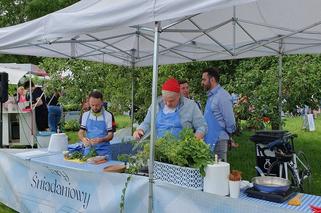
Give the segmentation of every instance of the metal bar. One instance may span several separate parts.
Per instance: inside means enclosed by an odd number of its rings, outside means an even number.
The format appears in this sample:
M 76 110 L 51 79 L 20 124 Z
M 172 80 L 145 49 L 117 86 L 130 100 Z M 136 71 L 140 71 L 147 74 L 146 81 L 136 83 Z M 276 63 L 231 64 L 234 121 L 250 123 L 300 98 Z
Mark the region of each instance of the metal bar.
M 136 34 L 136 32 L 131 32 L 133 33 L 127 33 L 115 36 L 112 36 L 99 39 L 99 41 L 103 41 L 107 40 L 114 39 L 118 38 L 132 35 Z M 77 40 L 76 39 L 77 43 L 82 43 L 97 42 L 97 38 L 92 38 L 94 39 L 81 39 Z M 51 44 L 68 43 L 70 43 L 70 40 L 64 40 L 60 41 L 48 42 Z M 87 36 L 89 35 L 87 34 L 86 34 Z M 48 43 L 47 41 L 46 43 Z
M 139 27 L 138 29 L 138 26 L 132 26 L 132 27 L 137 29 L 138 30 L 139 29 L 139 31 L 145 31 L 150 32 L 154 32 L 154 30 L 150 28 L 139 26 Z
M 123 58 L 119 56 L 115 56 L 114 54 L 106 52 L 102 50 L 97 50 L 97 51 L 107 55 L 109 55 L 116 58 L 129 62 L 126 58 Z M 88 54 L 88 55 L 75 57 L 77 58 L 84 57 L 88 57 L 93 56 L 100 55 L 102 54 L 91 54 L 93 55 Z M 94 48 L 86 44 L 81 43 L 79 44 L 85 46 L 89 48 Z
M 151 117 L 151 128 L 150 149 L 149 170 L 149 194 L 148 199 L 149 197 L 148 208 L 148 212 L 151 213 L 153 212 L 153 182 L 154 182 L 153 178 L 154 166 L 153 167 L 154 159 L 154 147 L 156 139 L 156 120 L 157 98 L 157 94 L 158 72 L 158 54 L 159 46 L 160 26 L 160 22 L 155 22 L 155 27 L 154 48 L 153 67 L 153 71 L 152 92 L 152 96 Z
M 198 15 L 200 15 L 198 14 L 200 13 L 196 14 L 186 17 L 183 18 L 170 24 L 165 26 L 162 28 L 162 32 L 167 31 L 165 30 L 169 30 L 167 29 L 170 28 L 185 21 L 188 19 L 192 18 Z
M 236 23 L 253 41 L 258 44 L 258 41 L 244 28 L 237 20 Z M 278 51 L 274 49 L 273 48 L 266 45 L 262 45 L 265 47 L 276 52 L 277 54 L 278 52 Z
M 279 126 L 279 130 L 282 130 L 282 71 L 283 67 L 282 62 L 282 53 L 283 49 L 282 38 L 279 43 L 279 51 L 278 70 L 278 90 L 279 110 L 280 122 Z
M 117 50 L 125 54 L 126 54 L 126 55 L 131 57 L 131 54 L 115 46 L 111 44 L 101 40 L 97 38 L 96 37 L 89 34 L 86 34 L 86 35 L 95 39 L 98 41 L 99 41 Z
M 0 148 L 3 148 L 3 142 L 4 144 L 3 137 L 3 101 L 0 101 L 0 106 L 1 104 L 0 109 L 0 138 L 1 136 L 0 141 Z M 8 139 L 8 145 L 10 144 Z
M 40 48 L 48 50 L 59 54 L 64 56 L 68 58 L 72 57 L 68 55 L 58 51 L 45 47 L 44 47 L 40 45 L 34 45 Z
M 234 55 L 235 53 L 236 37 L 236 22 L 235 24 L 236 20 L 235 22 L 236 16 L 236 8 L 237 7 L 233 6 L 233 22 L 232 20 L 233 28 L 233 51 L 232 49 L 233 53 Z
M 295 32 L 297 31 L 289 28 L 288 28 L 276 26 L 275 25 L 265 24 L 255 22 L 243 19 L 238 19 L 240 18 L 236 19 L 240 22 L 241 22 L 254 25 L 260 26 L 268 28 L 276 29 L 290 32 Z M 320 35 L 321 33 L 321 32 L 315 31 L 306 31 L 301 33 L 306 34 L 313 34 Z
M 159 52 L 159 54 L 162 54 L 167 51 L 171 49 L 174 49 L 179 47 L 184 46 L 195 48 L 201 49 L 204 50 L 211 52 L 215 51 L 215 52 L 223 54 L 227 54 L 227 53 L 223 51 L 213 50 L 203 47 L 195 45 L 196 42 L 193 41 L 194 37 L 193 39 L 189 40 L 184 43 L 181 43 L 167 39 L 160 39 L 162 40 L 174 43 L 179 45 L 168 48 Z M 140 59 L 142 59 L 151 57 L 154 54 L 148 54 L 146 55 L 139 58 Z M 149 37 L 152 35 L 144 34 L 143 34 L 144 36 Z
M 168 50 L 167 51 L 171 52 L 185 58 L 190 60 L 193 61 L 195 60 L 191 58 L 175 51 L 171 49 L 169 49 L 165 46 L 160 44 L 158 45 L 164 48 Z M 145 38 L 145 39 L 150 41 L 153 42 L 155 42 L 153 40 L 147 37 L 142 34 L 140 35 Z
M 290 50 L 284 51 L 284 54 L 286 54 L 299 50 L 307 49 L 308 48 L 321 46 L 321 44 L 316 44 L 318 45 L 312 45 L 304 47 L 292 49 Z
M 134 70 L 135 72 L 135 54 L 136 50 L 134 49 L 132 49 L 131 52 L 132 52 L 131 65 L 132 70 L 131 75 L 132 80 L 131 85 L 131 128 L 132 126 L 131 131 L 131 135 L 133 135 L 134 129 L 133 124 L 134 126 L 134 90 L 135 78 L 134 80 L 135 75 Z
M 207 36 L 207 37 L 213 41 L 221 47 L 232 56 L 234 55 L 230 50 L 218 41 L 211 36 L 206 32 L 202 33 Z M 190 22 L 199 29 L 201 29 L 201 27 L 196 24 L 193 20 L 189 19 Z
M 300 29 L 294 32 L 281 36 L 275 38 L 254 46 L 237 53 L 237 54 L 241 54 L 248 51 L 258 48 L 260 46 L 262 46 L 273 42 L 276 41 L 286 38 L 291 36 L 302 32 L 308 29 L 312 28 L 321 24 L 321 21 L 320 21 L 318 22 L 317 22 L 313 24 L 306 27 Z

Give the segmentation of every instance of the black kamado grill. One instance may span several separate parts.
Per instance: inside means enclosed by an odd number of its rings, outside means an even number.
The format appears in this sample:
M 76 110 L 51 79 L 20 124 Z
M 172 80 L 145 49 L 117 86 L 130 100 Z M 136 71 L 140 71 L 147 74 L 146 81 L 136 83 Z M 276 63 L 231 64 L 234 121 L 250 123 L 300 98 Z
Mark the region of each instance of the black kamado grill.
M 265 175 L 267 175 L 267 171 L 272 163 L 277 160 L 276 159 L 275 154 L 272 149 L 271 151 L 268 146 L 271 142 L 280 141 L 281 141 L 290 146 L 291 149 L 294 150 L 293 144 L 293 140 L 295 136 L 291 133 L 287 131 L 277 130 L 272 130 L 268 131 L 257 131 L 254 135 L 250 137 L 250 140 L 254 142 L 255 143 L 256 157 L 256 166 L 257 166 L 262 170 Z M 271 170 L 269 175 L 275 176 L 278 175 L 279 169 L 276 165 L 272 170 Z

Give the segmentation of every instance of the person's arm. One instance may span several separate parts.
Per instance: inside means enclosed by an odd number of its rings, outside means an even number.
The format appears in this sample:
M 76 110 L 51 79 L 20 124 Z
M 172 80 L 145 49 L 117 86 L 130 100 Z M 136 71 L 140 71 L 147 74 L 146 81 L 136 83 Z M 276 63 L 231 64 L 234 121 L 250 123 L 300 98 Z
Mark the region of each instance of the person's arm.
M 32 99 L 35 100 L 36 100 L 34 104 L 33 103 L 33 108 L 36 107 L 40 106 L 45 103 L 42 100 L 43 95 L 43 91 L 38 87 L 36 87 L 32 95 Z
M 225 129 L 230 136 L 235 130 L 236 129 L 235 120 L 232 101 L 230 95 L 223 95 L 225 96 L 220 96 L 219 106 L 221 110 L 225 124 Z
M 193 118 L 192 123 L 193 127 L 195 130 L 195 137 L 199 139 L 203 139 L 207 131 L 207 124 L 205 119 L 202 113 L 195 102 L 191 102 L 193 103 L 193 110 L 192 114 Z
M 150 131 L 151 119 L 151 105 L 148 110 L 147 114 L 144 119 L 144 120 L 139 126 L 133 134 L 134 138 L 137 140 L 141 138 L 145 133 Z
M 84 113 L 81 120 L 80 129 L 78 132 L 78 136 L 80 141 L 84 143 L 85 146 L 89 146 L 90 145 L 90 141 L 89 140 L 86 136 L 86 123 L 88 115 L 88 113 Z

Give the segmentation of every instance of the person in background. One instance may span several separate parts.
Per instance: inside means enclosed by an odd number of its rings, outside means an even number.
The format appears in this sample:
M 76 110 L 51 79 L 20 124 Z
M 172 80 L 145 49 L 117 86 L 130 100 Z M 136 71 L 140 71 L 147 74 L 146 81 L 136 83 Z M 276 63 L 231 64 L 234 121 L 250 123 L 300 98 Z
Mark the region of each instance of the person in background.
M 24 83 L 24 87 L 27 91 L 29 89 L 29 85 L 31 84 L 32 100 L 31 98 L 32 104 L 32 109 L 35 109 L 35 116 L 36 124 L 38 131 L 46 131 L 48 128 L 48 111 L 47 106 L 45 101 L 45 97 L 43 92 L 41 88 L 39 87 L 35 87 L 34 83 L 32 82 L 27 81 Z M 30 94 L 27 98 L 28 102 L 30 99 Z
M 26 95 L 26 91 L 23 86 L 19 86 L 21 87 L 18 87 L 17 92 L 17 101 L 18 103 L 22 103 L 27 102 Z
M 48 109 L 48 114 L 49 128 L 51 132 L 57 132 L 58 128 L 58 124 L 60 121 L 62 113 L 62 109 L 59 103 L 60 93 L 57 91 L 55 91 L 52 96 L 50 96 L 46 98 Z
M 78 133 L 79 140 L 85 145 L 84 155 L 88 154 L 92 147 L 94 148 L 98 155 L 103 156 L 107 156 L 111 157 L 111 150 L 109 141 L 113 139 L 112 122 L 112 115 L 104 109 L 103 104 L 103 94 L 97 91 L 92 91 L 89 96 L 89 102 L 90 110 L 83 113 L 80 129 Z
M 190 96 L 189 90 L 189 86 L 187 81 L 185 80 L 179 80 L 180 90 L 181 95 L 187 98 L 195 101 L 200 110 L 201 110 L 201 107 L 200 102 L 199 102 L 195 100 L 194 99 L 194 98 Z
M 211 146 L 212 150 L 214 149 L 214 153 L 218 155 L 218 158 L 226 162 L 227 158 L 228 143 L 230 139 L 231 135 L 235 130 L 235 119 L 233 109 L 232 99 L 230 95 L 224 88 L 220 86 L 219 81 L 219 68 L 209 68 L 204 70 L 203 69 L 202 80 L 202 84 L 205 90 L 207 90 L 207 96 L 208 96 L 205 109 L 204 115 L 208 125 L 208 133 L 205 137 L 205 142 Z
M 170 133 L 177 137 L 183 128 L 192 128 L 195 133 L 195 137 L 202 140 L 207 130 L 206 122 L 203 116 L 196 103 L 193 101 L 184 97 L 180 93 L 180 89 L 179 82 L 173 78 L 169 78 L 162 86 L 162 97 L 158 97 L 157 106 L 156 129 L 158 138 L 163 137 L 166 133 Z M 140 139 L 146 134 L 150 131 L 151 123 L 151 107 L 149 107 L 148 112 L 144 120 L 136 130 L 133 135 L 136 140 Z

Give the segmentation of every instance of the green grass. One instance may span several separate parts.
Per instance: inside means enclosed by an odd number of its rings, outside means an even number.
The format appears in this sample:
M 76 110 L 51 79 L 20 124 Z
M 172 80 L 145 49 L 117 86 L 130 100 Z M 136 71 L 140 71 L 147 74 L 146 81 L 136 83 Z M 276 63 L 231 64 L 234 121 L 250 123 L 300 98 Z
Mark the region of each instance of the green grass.
M 311 188 L 308 193 L 317 195 L 321 195 L 321 171 L 320 167 L 321 157 L 320 150 L 321 152 L 321 117 L 315 119 L 316 131 L 310 132 L 300 129 L 302 128 L 302 120 L 299 116 L 294 118 L 287 118 L 286 125 L 284 129 L 289 131 L 298 135 L 298 137 L 294 139 L 295 150 L 298 151 L 300 150 L 304 152 L 310 164 L 312 171 L 312 179 Z M 228 160 L 231 165 L 231 169 L 235 169 L 243 171 L 243 179 L 247 180 L 251 180 L 252 177 L 256 176 L 256 173 L 254 167 L 256 163 L 256 158 L 255 147 L 254 143 L 249 140 L 249 137 L 254 134 L 254 132 L 248 131 L 243 131 L 241 135 L 234 138 L 236 142 L 240 144 L 239 148 L 234 148 L 229 152 L 228 156 Z

